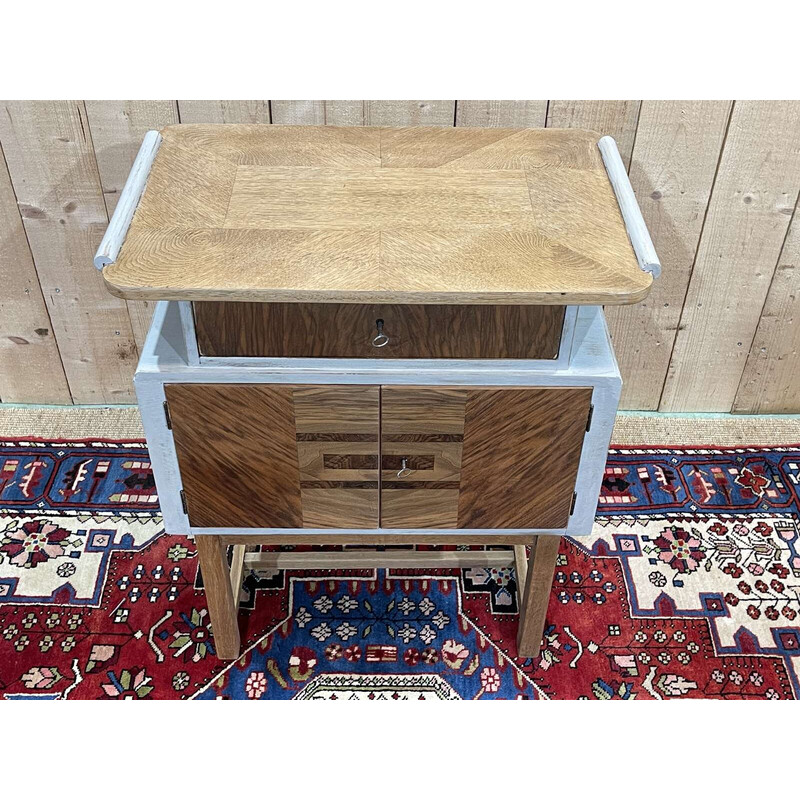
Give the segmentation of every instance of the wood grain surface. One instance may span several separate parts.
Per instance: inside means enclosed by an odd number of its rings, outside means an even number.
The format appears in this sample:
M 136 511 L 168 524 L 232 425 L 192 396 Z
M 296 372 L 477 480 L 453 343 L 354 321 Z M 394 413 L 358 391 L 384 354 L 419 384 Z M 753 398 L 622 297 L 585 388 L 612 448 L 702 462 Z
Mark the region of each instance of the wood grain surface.
M 240 637 L 237 612 L 238 598 L 234 596 L 224 545 L 220 536 L 197 536 L 195 540 L 212 627 L 216 656 L 224 660 L 232 660 L 239 657 Z
M 731 101 L 643 101 L 639 117 L 638 130 L 630 171 L 630 180 L 665 272 L 645 300 L 633 307 L 606 309 L 606 315 L 623 379 L 621 407 L 657 411 L 690 278 L 731 110 Z
M 138 353 L 126 304 L 108 294 L 100 275 L 90 266 L 108 220 L 84 103 L 72 101 L 33 102 L 8 100 L 0 109 L 0 140 L 26 234 L 51 322 L 49 335 L 54 333 L 74 403 L 135 403 L 132 381 Z M 40 397 L 31 397 L 29 402 L 43 402 Z
M 414 532 L 413 537 L 407 534 L 375 532 L 371 531 L 364 533 L 340 533 L 333 530 L 315 536 L 314 543 L 321 544 L 336 544 L 341 545 L 350 544 L 366 546 L 409 544 L 466 545 L 523 545 L 530 544 L 535 535 L 522 533 L 494 533 L 488 536 L 484 533 L 443 534 Z M 220 536 L 225 545 L 256 544 L 263 538 L 267 544 L 309 544 L 309 533 L 270 534 L 263 536 L 238 533 Z
M 458 513 L 458 526 L 476 528 L 559 528 L 567 526 L 592 394 L 592 388 L 530 388 L 472 389 L 467 393 Z
M 382 453 L 381 490 L 381 528 L 458 528 L 457 516 L 462 443 L 464 424 L 466 393 L 463 389 L 444 387 L 383 386 L 381 392 L 381 449 Z M 404 458 L 410 473 L 399 475 Z
M 377 527 L 379 523 L 379 386 L 339 386 L 295 387 L 293 395 L 303 517 L 303 527 L 322 528 L 339 528 Z M 339 442 L 330 438 L 339 437 Z
M 537 658 L 540 652 L 561 537 L 548 535 L 538 535 L 531 547 L 531 554 L 529 559 L 524 592 L 520 606 L 520 614 L 517 643 L 518 653 L 521 658 Z
M 449 126 L 490 129 L 540 127 L 586 129 L 615 136 L 664 270 L 641 305 L 605 310 L 623 378 L 622 408 L 652 410 L 674 409 L 800 413 L 800 395 L 794 378 L 800 374 L 795 306 L 797 261 L 788 246 L 800 223 L 800 214 L 791 215 L 791 194 L 800 184 L 790 107 L 800 108 L 800 101 L 576 100 L 357 100 L 281 101 L 256 100 L 58 101 L 0 103 L 0 144 L 11 172 L 0 201 L 2 240 L 0 296 L 0 400 L 19 403 L 132 402 L 129 381 L 137 355 L 129 334 L 141 345 L 151 306 L 132 300 L 123 306 L 110 297 L 99 275 L 87 265 L 106 224 L 101 206 L 111 210 L 145 129 L 165 126 L 176 109 L 181 123 L 259 124 L 286 123 L 337 126 L 392 125 Z M 335 248 L 347 240 L 353 265 L 380 252 L 380 237 L 317 239 Z M 402 142 L 383 154 L 389 167 L 396 156 L 413 157 L 418 168 L 437 168 L 435 147 L 414 148 Z M 322 149 L 359 168 L 375 151 L 342 157 L 345 148 L 336 132 Z M 288 251 L 284 268 L 327 269 L 320 258 L 303 260 L 303 249 Z M 184 250 L 225 249 L 196 241 L 197 233 L 185 233 L 171 253 L 182 260 Z M 790 223 L 781 257 L 772 236 L 780 219 Z M 716 392 L 717 379 L 717 357 L 724 364 L 725 392 Z M 673 347 L 678 329 L 693 330 L 690 341 Z M 244 148 L 233 147 L 227 160 L 248 159 Z M 292 162 L 310 166 L 300 149 L 292 150 Z M 769 172 L 772 163 L 786 179 L 783 187 Z M 707 310 L 723 315 L 702 329 Z M 319 280 L 335 286 L 337 269 Z M 677 383 L 663 393 L 668 371 Z M 491 147 L 497 132 L 491 129 L 483 141 Z M 714 238 L 708 252 L 697 243 Z M 726 290 L 718 305 L 716 284 Z M 691 383 L 691 396 L 677 396 Z M 426 136 L 437 127 L 423 127 Z M 191 252 L 184 267 L 191 269 Z
M 174 384 L 165 386 L 174 438 L 191 525 L 199 527 L 302 527 L 303 523 L 292 389 L 288 386 L 216 384 Z
M 558 528 L 567 525 L 592 392 L 591 388 L 471 388 L 383 386 L 381 396 L 381 429 L 383 468 L 381 474 L 381 526 L 388 528 L 429 527 L 470 528 Z M 407 469 L 401 473 L 404 458 Z
M 113 214 L 119 198 L 146 132 L 179 122 L 176 102 L 166 100 L 110 101 L 104 100 L 86 101 L 86 111 L 105 204 L 109 217 Z M 133 332 L 138 348 L 142 349 L 149 328 L 154 306 L 154 302 L 129 300 L 127 304 Z
M 34 401 L 39 403 L 70 404 L 72 400 L 46 305 L 43 296 L 13 188 L 0 150 L 0 284 L 2 288 L 0 295 L 0 401 L 9 403 Z
M 564 316 L 564 306 L 475 306 L 379 305 L 224 302 L 194 302 L 195 321 L 200 351 L 204 356 L 382 358 L 453 358 L 549 359 L 557 357 Z M 383 332 L 390 338 L 386 346 L 376 347 L 371 343 L 378 333 L 377 320 L 383 320 Z
M 117 262 L 103 270 L 110 291 L 126 298 L 476 304 L 631 303 L 646 296 L 653 278 L 639 269 L 596 144 L 599 136 L 587 131 L 449 127 L 394 128 L 272 125 L 183 125 L 166 127 L 144 194 Z
M 378 125 L 395 126 L 426 125 L 453 126 L 455 101 L 430 100 L 280 100 L 271 102 L 273 123 L 277 124 L 347 126 L 374 126 Z
M 269 101 L 259 100 L 242 101 L 226 100 L 179 100 L 177 103 L 182 123 L 199 123 L 232 124 L 242 123 L 257 124 L 270 124 L 270 106 Z
M 456 125 L 464 127 L 529 127 L 544 128 L 546 123 L 548 102 L 543 100 L 467 100 L 458 102 L 456 112 Z
M 639 113 L 642 101 L 636 100 L 553 100 L 548 104 L 547 117 L 547 126 L 551 128 L 563 128 L 592 129 L 603 135 L 611 135 L 617 142 L 621 157 L 627 167 L 630 163 L 632 150 L 636 136 Z
M 375 386 L 310 386 L 222 384 L 173 384 L 165 387 L 190 523 L 197 527 L 294 527 L 369 528 L 378 526 L 379 387 Z
M 739 387 L 733 410 L 740 413 L 754 414 L 795 412 L 800 401 L 800 370 L 797 363 L 800 345 L 800 216 L 796 211 L 784 244 Z
M 729 411 L 733 404 L 795 207 L 800 189 L 800 105 L 792 102 L 739 101 L 734 107 L 689 286 L 659 409 L 663 411 Z

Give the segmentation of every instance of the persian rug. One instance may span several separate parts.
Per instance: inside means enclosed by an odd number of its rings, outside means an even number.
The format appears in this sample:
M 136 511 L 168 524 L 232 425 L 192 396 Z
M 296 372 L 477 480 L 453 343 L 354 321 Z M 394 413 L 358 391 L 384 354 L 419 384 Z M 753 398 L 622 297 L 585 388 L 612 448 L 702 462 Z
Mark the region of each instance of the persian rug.
M 257 571 L 244 575 L 240 593 L 241 659 L 230 664 L 217 660 L 193 540 L 164 533 L 146 447 L 140 441 L 57 441 L 0 439 L 0 697 L 7 699 L 291 699 L 530 699 L 797 698 L 800 693 L 800 539 L 798 535 L 800 447 L 671 448 L 615 448 L 610 451 L 594 529 L 589 537 L 563 540 L 551 593 L 544 647 L 536 660 L 518 658 L 515 643 L 518 601 L 513 569 Z

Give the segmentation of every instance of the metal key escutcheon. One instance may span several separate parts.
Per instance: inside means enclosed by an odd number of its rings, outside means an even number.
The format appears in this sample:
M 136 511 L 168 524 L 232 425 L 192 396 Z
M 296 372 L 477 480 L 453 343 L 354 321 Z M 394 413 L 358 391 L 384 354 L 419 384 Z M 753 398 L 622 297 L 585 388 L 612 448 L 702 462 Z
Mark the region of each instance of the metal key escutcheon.
M 372 346 L 378 348 L 383 347 L 389 343 L 389 337 L 383 332 L 384 323 L 384 319 L 377 319 L 376 321 L 377 335 L 372 340 Z

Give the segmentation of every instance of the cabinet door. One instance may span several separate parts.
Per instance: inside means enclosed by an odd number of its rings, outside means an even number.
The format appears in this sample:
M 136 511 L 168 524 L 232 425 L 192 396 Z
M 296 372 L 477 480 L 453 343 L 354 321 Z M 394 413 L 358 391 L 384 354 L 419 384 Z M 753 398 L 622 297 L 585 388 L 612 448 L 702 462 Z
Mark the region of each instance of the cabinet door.
M 592 393 L 591 387 L 470 388 L 383 386 L 381 398 L 381 439 L 382 453 L 381 526 L 388 528 L 564 528 L 568 522 Z
M 249 384 L 172 384 L 165 388 L 190 524 L 196 527 L 376 528 L 378 520 L 379 386 L 304 386 Z

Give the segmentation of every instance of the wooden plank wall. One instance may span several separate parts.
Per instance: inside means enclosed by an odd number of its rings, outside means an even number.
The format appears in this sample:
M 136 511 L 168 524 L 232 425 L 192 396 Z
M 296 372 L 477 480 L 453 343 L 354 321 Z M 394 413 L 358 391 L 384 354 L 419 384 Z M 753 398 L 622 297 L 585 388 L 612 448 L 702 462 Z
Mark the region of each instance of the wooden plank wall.
M 800 101 L 486 101 L 472 100 L 354 101 L 221 100 L 129 101 L 17 101 L 1 103 L 0 125 L 0 401 L 27 403 L 133 403 L 131 378 L 153 309 L 147 303 L 121 301 L 107 293 L 91 261 L 145 131 L 173 123 L 190 122 L 282 124 L 584 127 L 615 136 L 665 270 L 647 300 L 636 306 L 608 309 L 608 319 L 625 383 L 622 406 L 629 409 L 672 411 L 733 411 L 739 413 L 800 413 L 800 321 L 795 322 L 800 291 L 800 221 L 796 212 L 800 187 Z

